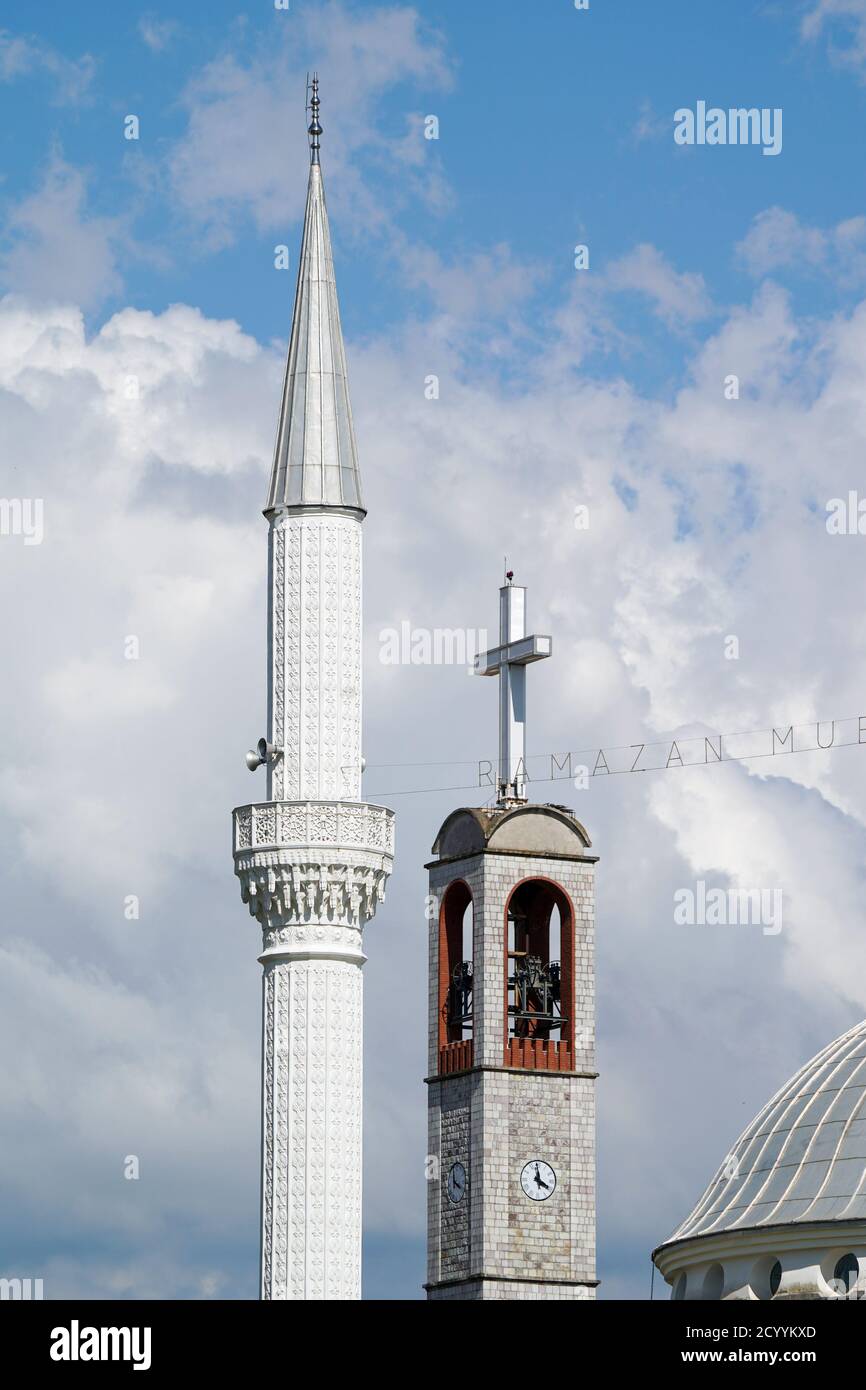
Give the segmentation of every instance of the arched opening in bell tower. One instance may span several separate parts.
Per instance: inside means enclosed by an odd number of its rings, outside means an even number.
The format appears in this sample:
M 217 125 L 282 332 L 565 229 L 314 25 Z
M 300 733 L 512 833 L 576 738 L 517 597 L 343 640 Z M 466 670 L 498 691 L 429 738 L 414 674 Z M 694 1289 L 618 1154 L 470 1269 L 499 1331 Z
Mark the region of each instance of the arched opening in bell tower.
M 473 1042 L 473 903 L 470 889 L 462 879 L 450 884 L 441 903 L 439 921 L 439 1072 L 445 1074 L 472 1066 Z
M 506 908 L 505 996 L 505 1066 L 551 1070 L 569 1070 L 573 1067 L 574 1041 L 574 914 L 567 893 L 555 882 L 541 878 L 524 880 L 511 893 Z

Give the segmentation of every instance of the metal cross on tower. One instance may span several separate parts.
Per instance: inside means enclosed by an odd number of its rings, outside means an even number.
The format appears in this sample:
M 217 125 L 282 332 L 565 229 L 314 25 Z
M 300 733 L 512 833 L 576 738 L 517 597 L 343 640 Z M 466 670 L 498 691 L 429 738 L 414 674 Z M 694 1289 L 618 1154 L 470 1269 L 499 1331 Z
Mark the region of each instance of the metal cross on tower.
M 526 801 L 525 787 L 526 665 L 552 655 L 552 638 L 546 635 L 526 636 L 526 587 L 514 585 L 512 571 L 507 571 L 505 585 L 500 588 L 500 646 L 475 657 L 475 674 L 491 676 L 498 675 L 500 679 L 499 750 L 499 767 L 497 804 L 503 806 Z

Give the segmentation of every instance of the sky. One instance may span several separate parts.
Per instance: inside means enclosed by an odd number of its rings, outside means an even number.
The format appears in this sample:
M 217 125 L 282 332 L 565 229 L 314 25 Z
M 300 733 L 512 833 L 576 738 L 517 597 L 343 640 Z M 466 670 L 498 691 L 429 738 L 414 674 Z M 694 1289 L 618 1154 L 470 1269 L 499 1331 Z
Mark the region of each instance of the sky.
M 865 714 L 866 626 L 859 603 L 866 538 L 828 530 L 828 501 L 866 493 L 866 203 L 861 159 L 866 115 L 866 0 L 708 5 L 638 0 L 384 4 L 337 2 L 75 7 L 53 1 L 0 8 L 0 499 L 41 504 L 40 538 L 9 525 L 1 536 L 0 1041 L 0 1274 L 43 1278 L 46 1297 L 257 1297 L 260 995 L 257 933 L 231 872 L 230 809 L 261 794 L 242 758 L 265 728 L 266 527 L 263 517 L 306 187 L 305 75 L 320 72 L 323 162 L 365 495 L 365 794 L 397 809 L 397 859 L 385 902 L 365 935 L 365 1297 L 423 1297 L 426 989 L 425 864 L 439 825 L 456 804 L 482 804 L 474 769 L 496 746 L 496 689 L 454 665 L 383 662 L 383 634 L 400 626 L 494 631 L 504 555 L 528 591 L 530 629 L 553 634 L 554 657 L 528 672 L 530 754 L 849 719 Z M 572 805 L 597 851 L 599 1297 L 649 1298 L 651 1252 L 685 1217 L 753 1114 L 806 1059 L 862 1017 L 866 1006 L 866 794 L 858 744 L 817 753 L 553 785 L 535 776 L 531 795 Z M 697 885 L 782 892 L 782 930 L 677 923 L 674 896 Z M 677 143 L 675 112 L 698 105 L 782 111 L 782 147 Z

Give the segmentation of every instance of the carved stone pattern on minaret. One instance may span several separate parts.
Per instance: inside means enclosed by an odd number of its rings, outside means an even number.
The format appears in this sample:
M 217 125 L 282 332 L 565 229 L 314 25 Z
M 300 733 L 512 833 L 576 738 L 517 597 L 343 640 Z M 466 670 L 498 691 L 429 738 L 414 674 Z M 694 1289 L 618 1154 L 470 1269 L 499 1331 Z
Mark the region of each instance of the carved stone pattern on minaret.
M 394 848 L 394 813 L 387 808 L 369 803 L 347 802 L 298 801 L 292 802 L 256 803 L 236 808 L 234 812 L 235 852 L 244 848 L 267 849 L 274 848 L 321 847 L 329 852 L 340 845 L 363 845 L 392 855 Z
M 341 1143 L 330 1149 L 331 1167 L 328 1186 L 342 1188 L 346 1219 L 332 1219 L 328 1251 L 342 1275 L 342 1288 L 335 1285 L 329 1298 L 360 1298 L 356 1274 L 359 1263 L 361 1220 L 361 1072 L 363 1068 L 363 1039 L 361 1035 L 363 977 L 356 967 L 346 966 L 340 976 L 332 976 L 332 985 L 340 984 L 335 1008 L 329 1016 L 329 1074 L 342 1076 L 338 1111 L 341 1116 Z M 358 1181 L 345 1181 L 349 1173 L 356 1173 Z
M 288 1297 L 302 1300 L 306 1294 L 306 1259 L 308 1251 L 306 1233 L 306 1197 L 307 1175 L 309 1170 L 306 1125 L 308 1069 L 307 1062 L 307 997 L 309 981 L 307 970 L 294 964 L 280 967 L 287 977 L 291 990 L 290 1014 L 286 1026 L 286 1046 L 291 1037 L 291 1062 L 289 1074 L 291 1079 L 291 1106 L 285 1132 L 290 1136 L 291 1156 L 289 1165 L 294 1179 L 288 1199 L 291 1203 L 291 1258 L 286 1272 L 291 1284 Z
M 321 795 L 319 772 L 321 749 L 320 657 L 321 653 L 320 626 L 322 619 L 320 608 L 320 545 L 321 535 L 319 525 L 302 525 L 301 536 L 302 555 L 301 660 L 300 684 L 296 696 L 301 698 L 302 724 L 300 758 L 300 799 L 317 798 Z
M 278 1039 L 276 1043 L 276 1066 L 277 1136 L 274 1161 L 274 1187 L 276 1250 L 275 1262 L 278 1274 L 278 1291 L 275 1296 L 283 1300 L 286 1296 L 289 1254 L 289 1238 L 287 1209 L 289 1160 L 288 1156 L 289 1130 L 289 1078 L 288 1019 L 291 1006 L 290 991 L 290 973 L 287 967 L 277 967 L 278 1023 Z
M 284 798 L 291 799 L 300 797 L 301 753 L 301 712 L 299 692 L 301 687 L 301 655 L 300 632 L 301 597 L 301 550 L 302 532 L 299 525 L 289 523 L 283 528 L 286 532 L 286 573 L 284 590 L 286 613 L 289 617 L 285 639 L 285 669 L 281 668 L 279 674 L 285 688 L 284 763 Z
M 341 723 L 340 759 L 343 785 L 342 796 L 356 799 L 361 793 L 361 681 L 362 677 L 361 622 L 345 621 L 351 614 L 346 611 L 342 627 L 344 687 L 350 695 Z M 347 610 L 362 611 L 362 563 L 360 526 L 342 526 L 339 533 L 343 592 L 345 596 L 344 605 Z
M 263 1051 L 264 1095 L 264 1153 L 265 1179 L 263 1183 L 262 1278 L 262 1299 L 270 1299 L 272 1283 L 273 1209 L 272 1175 L 274 1170 L 274 1060 L 273 1056 L 275 1033 L 274 1002 L 274 969 L 268 969 L 264 975 L 264 1047 Z
M 321 655 L 322 674 L 321 715 L 322 748 L 320 772 L 325 779 L 315 794 L 338 796 L 342 794 L 342 776 L 340 766 L 340 688 L 342 677 L 343 654 L 341 650 L 341 606 L 339 600 L 339 531 L 335 525 L 325 525 L 322 529 L 322 578 Z
M 266 804 L 259 807 L 256 816 L 256 836 L 259 843 L 275 844 L 277 839 L 277 810 L 275 804 Z
M 271 675 L 273 695 L 274 725 L 270 740 L 278 746 L 294 743 L 297 747 L 297 734 L 295 729 L 293 739 L 286 725 L 286 676 L 285 625 L 286 603 L 286 548 L 287 534 L 284 525 L 273 529 L 273 592 L 272 596 L 273 626 L 273 650 Z M 296 788 L 290 791 L 285 787 L 287 758 L 283 756 L 271 762 L 272 788 L 271 796 L 276 800 L 296 793 Z M 298 582 L 298 569 L 295 556 L 289 555 L 294 584 Z M 296 717 L 294 707 L 289 718 Z M 296 532 L 292 537 L 297 542 Z
M 295 954 L 317 951 L 319 947 L 331 946 L 339 948 L 341 954 L 354 954 L 360 958 L 362 954 L 362 926 L 352 927 L 315 924 L 316 925 L 271 927 L 263 929 L 263 950 L 268 951 L 280 947 L 296 947 Z
M 344 1068 L 346 1057 L 344 1021 L 341 1016 L 344 1005 L 342 996 L 345 974 L 328 971 L 324 981 L 327 997 L 324 1024 L 324 1072 L 327 1079 L 328 1133 L 323 1155 L 328 1193 L 342 1193 L 342 1203 L 329 1200 L 325 1213 L 324 1243 L 326 1251 L 325 1268 L 326 1279 L 325 1298 L 338 1300 L 344 1297 L 342 1230 L 352 1219 L 349 1213 L 351 1184 L 347 1183 L 344 1168 L 348 1120 L 347 1107 L 352 1105 L 346 1094 L 346 1078 Z M 361 978 L 360 966 L 350 966 L 356 975 Z
M 265 972 L 265 1129 L 264 1136 L 262 1290 L 262 1299 L 284 1299 L 286 1295 L 286 1274 L 288 1262 L 287 1195 L 288 1152 L 287 1148 L 288 1122 L 288 1042 L 289 974 L 284 963 L 269 965 Z
M 247 808 L 241 813 L 235 813 L 235 850 L 251 847 L 252 841 L 252 812 Z
M 354 1300 L 360 1295 L 357 1279 L 361 1218 L 361 1068 L 362 975 L 359 966 L 338 961 L 274 963 L 266 969 L 266 1106 L 263 1252 L 263 1298 Z M 305 1181 L 312 1169 L 318 1181 Z
M 361 928 L 371 919 L 384 896 L 391 865 L 384 864 L 302 863 L 286 866 L 277 862 L 271 865 L 244 865 L 241 861 L 236 871 L 242 883 L 242 898 L 265 932 L 271 933 L 293 922 L 323 922 L 332 926 L 356 925 Z
M 325 1042 L 328 972 L 326 967 L 310 965 L 308 971 L 311 999 L 309 1025 L 307 1122 L 309 1127 L 308 1161 L 315 1165 L 318 1180 L 308 1183 L 308 1232 L 306 1245 L 310 1261 L 310 1273 L 308 1277 L 308 1297 L 321 1302 L 325 1295 L 324 1280 L 326 1256 L 324 1199 L 326 1185 L 321 1171 L 326 1159 L 329 1138 L 325 1121 L 333 1119 L 326 1091 L 327 1060 Z M 328 1192 L 331 1199 L 339 1201 L 340 1185 Z
M 271 741 L 283 752 L 271 764 L 271 794 L 274 800 L 313 797 L 357 798 L 360 794 L 361 726 L 361 526 L 354 517 L 292 516 L 280 518 L 273 530 L 273 572 L 271 658 L 273 725 Z

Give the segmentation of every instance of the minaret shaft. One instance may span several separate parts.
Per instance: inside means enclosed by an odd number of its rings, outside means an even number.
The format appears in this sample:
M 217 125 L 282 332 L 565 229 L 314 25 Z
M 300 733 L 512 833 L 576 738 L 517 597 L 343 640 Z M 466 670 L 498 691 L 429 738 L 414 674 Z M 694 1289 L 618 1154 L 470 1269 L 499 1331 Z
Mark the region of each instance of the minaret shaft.
M 268 799 L 359 799 L 361 790 L 361 702 L 362 538 L 359 517 L 332 511 L 306 512 L 277 516 L 271 523 L 269 539 L 269 644 L 270 662 L 268 740 L 280 753 L 268 765 Z
M 361 1208 L 362 974 L 359 961 L 266 960 L 263 982 L 263 1108 L 262 1299 L 351 1300 L 360 1298 Z

